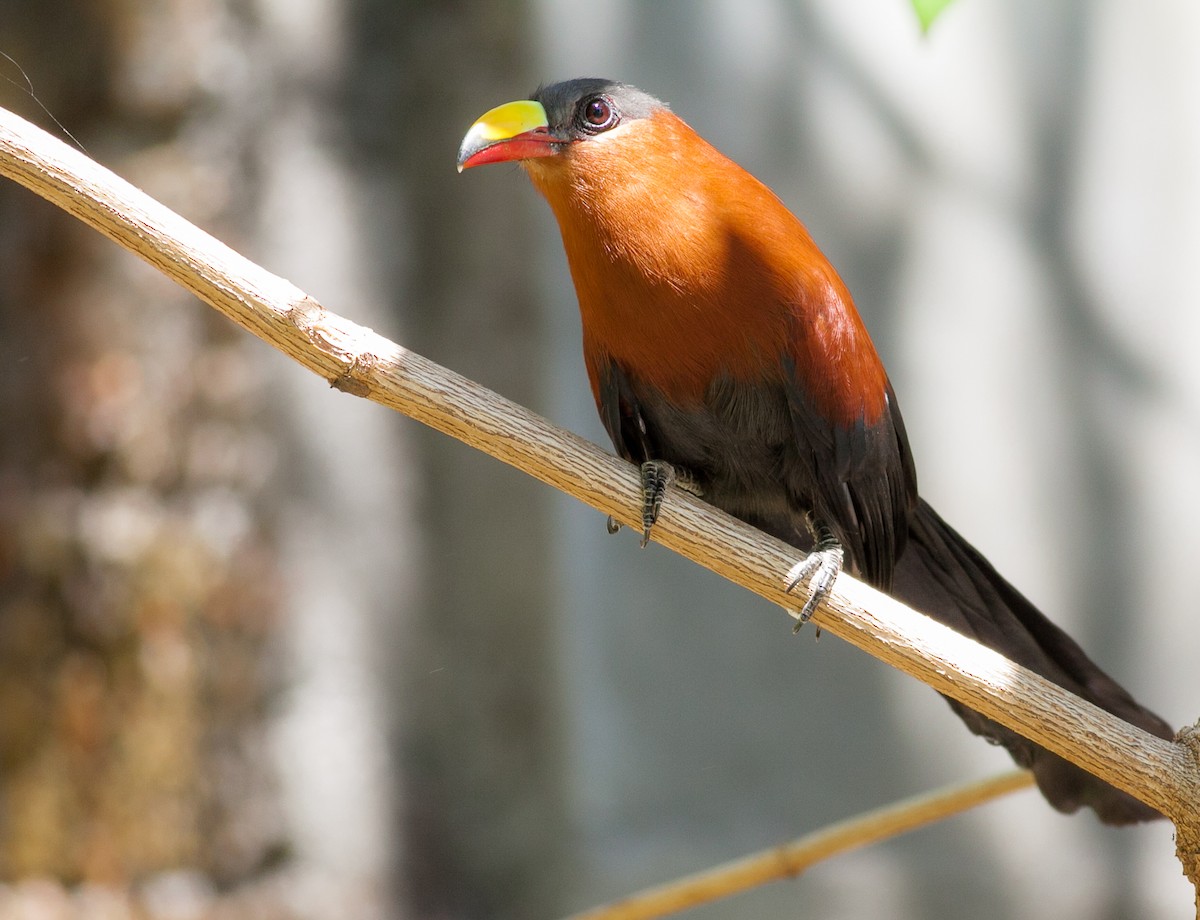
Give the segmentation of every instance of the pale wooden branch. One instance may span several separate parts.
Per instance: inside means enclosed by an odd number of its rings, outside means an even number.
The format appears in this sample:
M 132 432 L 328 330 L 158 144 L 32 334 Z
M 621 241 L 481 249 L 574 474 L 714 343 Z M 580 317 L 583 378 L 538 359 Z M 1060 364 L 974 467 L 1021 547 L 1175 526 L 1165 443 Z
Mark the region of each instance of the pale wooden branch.
M 621 900 L 573 915 L 567 920 L 650 920 L 712 902 L 763 884 L 797 876 L 822 860 L 903 834 L 968 810 L 999 797 L 1034 785 L 1031 772 L 1014 770 L 993 777 L 913 797 L 822 828 L 786 844 L 767 849 L 666 884 L 642 891 Z
M 292 284 L 255 265 L 82 154 L 11 113 L 0 109 L 0 170 L 141 257 L 237 323 L 346 392 L 382 403 L 490 454 L 630 525 L 640 506 L 637 474 L 628 464 L 492 392 L 326 309 Z M 819 626 L 1073 762 L 1158 809 L 1175 822 L 1185 867 L 1197 884 L 1195 854 L 1200 838 L 1200 767 L 1191 747 L 1153 737 L 846 575 L 816 615 Z M 676 489 L 665 504 L 654 540 L 785 608 L 795 603 L 783 590 L 788 570 L 797 562 L 797 551 Z

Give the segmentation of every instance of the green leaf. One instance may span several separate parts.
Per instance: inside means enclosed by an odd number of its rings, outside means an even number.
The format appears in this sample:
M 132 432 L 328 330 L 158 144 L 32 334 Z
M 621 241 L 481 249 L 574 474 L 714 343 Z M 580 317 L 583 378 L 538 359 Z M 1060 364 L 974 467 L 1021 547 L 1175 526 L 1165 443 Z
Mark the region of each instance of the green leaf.
M 911 0 L 912 6 L 917 16 L 923 33 L 927 34 L 934 21 L 954 0 Z

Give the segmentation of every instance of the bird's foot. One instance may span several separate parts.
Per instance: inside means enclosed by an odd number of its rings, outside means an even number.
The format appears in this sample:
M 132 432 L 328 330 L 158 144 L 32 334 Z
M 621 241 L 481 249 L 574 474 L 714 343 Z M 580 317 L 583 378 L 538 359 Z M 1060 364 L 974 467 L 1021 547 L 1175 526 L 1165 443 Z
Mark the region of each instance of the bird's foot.
M 640 468 L 642 492 L 642 515 L 643 531 L 640 545 L 643 549 L 648 544 L 651 531 L 659 516 L 667 487 L 676 481 L 677 474 L 673 465 L 664 461 L 651 460 L 642 463 Z
M 798 633 L 801 628 L 812 616 L 819 604 L 828 596 L 843 566 L 844 556 L 843 548 L 830 528 L 809 514 L 805 519 L 814 541 L 813 549 L 804 560 L 794 565 L 788 574 L 787 592 L 791 592 L 803 581 L 808 581 L 808 597 L 799 614 L 793 632 Z
M 693 476 L 686 471 L 678 469 L 668 462 L 659 460 L 651 460 L 642 463 L 640 469 L 642 493 L 642 509 L 641 516 L 643 527 L 642 536 L 640 544 L 643 548 L 648 544 L 651 532 L 659 516 L 666 491 L 671 484 L 700 497 L 703 491 Z M 616 533 L 622 525 L 610 515 L 605 526 L 610 534 Z

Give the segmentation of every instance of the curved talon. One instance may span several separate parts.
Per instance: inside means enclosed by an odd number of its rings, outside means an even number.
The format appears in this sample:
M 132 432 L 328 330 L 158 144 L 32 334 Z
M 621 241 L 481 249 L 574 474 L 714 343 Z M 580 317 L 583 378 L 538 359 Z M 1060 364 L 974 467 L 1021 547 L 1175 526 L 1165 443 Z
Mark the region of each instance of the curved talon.
M 790 579 L 786 589 L 790 592 L 799 584 L 807 579 L 809 584 L 808 597 L 800 613 L 792 632 L 797 633 L 812 616 L 819 604 L 828 597 L 842 568 L 843 558 L 843 551 L 840 545 L 815 550 L 789 573 Z
M 640 545 L 644 549 L 648 544 L 652 529 L 658 518 L 667 487 L 677 479 L 674 467 L 665 461 L 650 460 L 642 463 L 640 469 L 643 499 L 642 512 L 643 531 Z
M 606 525 L 606 529 L 609 535 L 615 534 L 624 526 L 611 515 L 607 517 Z
M 814 548 L 808 556 L 789 571 L 786 591 L 790 592 L 807 579 L 809 588 L 808 597 L 799 614 L 793 633 L 797 633 L 812 616 L 819 604 L 829 595 L 843 566 L 844 556 L 843 548 L 830 528 L 809 514 L 806 518 L 806 523 L 814 539 Z

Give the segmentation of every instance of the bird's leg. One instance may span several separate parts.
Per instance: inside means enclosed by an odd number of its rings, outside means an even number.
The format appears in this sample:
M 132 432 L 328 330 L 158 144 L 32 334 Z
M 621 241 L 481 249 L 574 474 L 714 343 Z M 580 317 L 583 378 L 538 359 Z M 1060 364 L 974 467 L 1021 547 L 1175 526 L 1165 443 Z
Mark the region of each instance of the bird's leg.
M 640 469 L 643 501 L 642 508 L 643 533 L 640 546 L 643 548 L 648 544 L 651 531 L 658 518 L 667 487 L 676 481 L 677 475 L 674 466 L 664 461 L 650 460 L 642 463 Z
M 805 523 L 813 540 L 813 549 L 804 560 L 791 569 L 786 589 L 789 593 L 802 581 L 809 579 L 809 595 L 800 613 L 793 631 L 797 632 L 810 619 L 816 608 L 831 590 L 842 567 L 844 556 L 843 548 L 830 527 L 809 511 L 805 517 Z
M 648 544 L 652 529 L 658 518 L 667 488 L 672 484 L 699 497 L 704 492 L 693 475 L 685 470 L 678 469 L 668 462 L 660 460 L 649 460 L 642 463 L 640 469 L 642 492 L 642 516 L 643 530 L 641 544 L 643 548 Z M 622 526 L 611 515 L 607 522 L 607 529 L 610 534 L 616 533 Z

